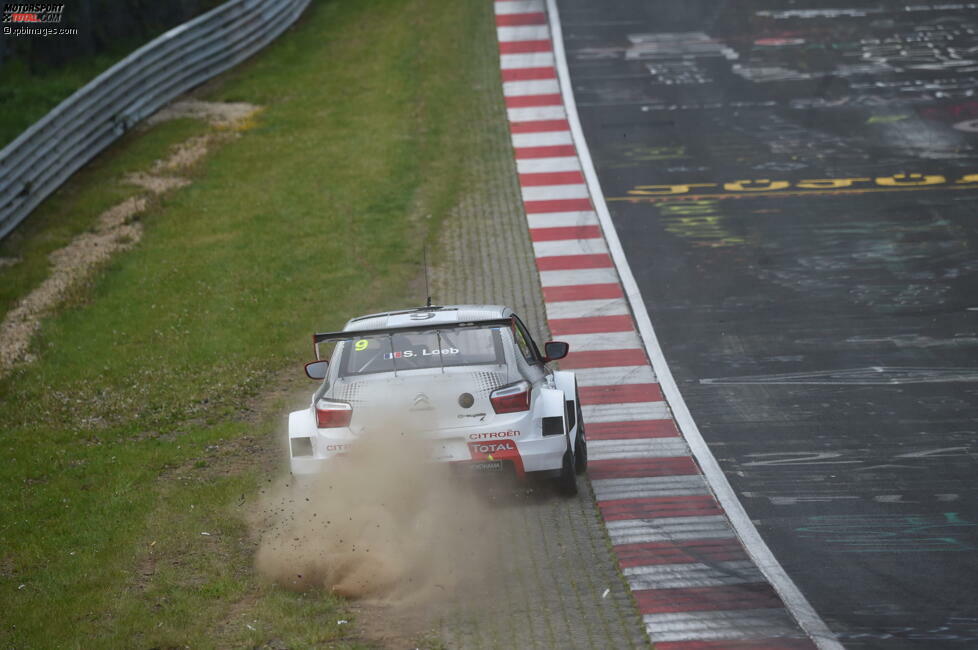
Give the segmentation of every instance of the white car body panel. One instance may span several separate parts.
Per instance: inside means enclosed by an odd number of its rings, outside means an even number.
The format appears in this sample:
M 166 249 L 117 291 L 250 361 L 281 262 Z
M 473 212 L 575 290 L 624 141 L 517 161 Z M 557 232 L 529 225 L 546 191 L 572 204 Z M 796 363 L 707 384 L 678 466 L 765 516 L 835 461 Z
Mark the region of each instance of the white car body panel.
M 419 433 L 431 444 L 431 460 L 438 462 L 480 463 L 486 461 L 504 460 L 511 464 L 518 478 L 529 472 L 559 471 L 579 426 L 567 431 L 565 416 L 568 400 L 576 404 L 576 381 L 573 371 L 550 371 L 542 361 L 529 363 L 514 340 L 514 330 L 496 326 L 505 356 L 505 363 L 420 368 L 340 376 L 345 346 L 353 346 L 353 341 L 337 342 L 332 357 L 340 361 L 329 367 L 325 380 L 313 395 L 308 408 L 290 413 L 288 430 L 291 472 L 297 476 L 328 471 L 328 460 L 346 452 L 359 437 L 378 427 L 402 427 Z M 384 314 L 351 320 L 342 332 L 404 328 L 436 325 L 514 317 L 508 308 L 492 306 L 458 306 Z M 493 390 L 523 380 L 531 384 L 530 410 L 512 413 L 496 414 L 488 397 Z M 347 427 L 318 428 L 315 403 L 321 398 L 352 404 L 352 417 Z M 474 398 L 470 407 L 461 406 L 463 392 Z

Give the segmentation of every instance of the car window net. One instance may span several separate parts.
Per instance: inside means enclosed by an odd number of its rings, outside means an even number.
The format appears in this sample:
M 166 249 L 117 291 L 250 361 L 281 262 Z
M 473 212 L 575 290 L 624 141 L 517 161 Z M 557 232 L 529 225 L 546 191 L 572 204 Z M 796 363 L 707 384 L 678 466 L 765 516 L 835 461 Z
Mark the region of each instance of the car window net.
M 340 368 L 340 376 L 348 376 L 419 369 L 477 365 L 496 365 L 505 363 L 500 327 L 481 328 L 395 333 L 354 339 L 344 343 Z

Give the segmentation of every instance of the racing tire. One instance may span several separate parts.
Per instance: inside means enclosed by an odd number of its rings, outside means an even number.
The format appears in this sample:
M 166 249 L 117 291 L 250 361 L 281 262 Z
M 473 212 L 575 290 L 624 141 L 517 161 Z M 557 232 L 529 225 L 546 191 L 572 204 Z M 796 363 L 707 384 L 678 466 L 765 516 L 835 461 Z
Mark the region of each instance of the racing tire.
M 583 474 L 587 471 L 588 455 L 586 436 L 579 398 L 576 405 L 577 431 L 575 441 L 574 457 L 575 463 L 575 470 L 578 475 Z
M 561 494 L 568 497 L 578 495 L 577 475 L 575 471 L 575 461 L 571 446 L 568 439 L 567 448 L 563 457 L 562 466 L 557 482 L 558 489 Z

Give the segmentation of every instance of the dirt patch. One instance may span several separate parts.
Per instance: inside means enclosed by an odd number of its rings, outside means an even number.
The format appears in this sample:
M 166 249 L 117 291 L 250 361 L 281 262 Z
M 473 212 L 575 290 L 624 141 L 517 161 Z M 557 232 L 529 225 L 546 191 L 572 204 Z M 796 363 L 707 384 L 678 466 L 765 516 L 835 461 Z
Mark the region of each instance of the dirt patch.
M 50 276 L 7 314 L 0 326 L 0 376 L 10 369 L 13 364 L 21 360 L 29 361 L 28 349 L 31 338 L 40 327 L 40 319 L 60 302 L 75 283 L 117 252 L 132 247 L 142 236 L 142 225 L 133 218 L 146 208 L 146 200 L 141 197 L 132 197 L 100 214 L 94 231 L 77 236 L 69 245 L 52 253 L 49 258 L 53 267 Z
M 153 549 L 156 545 L 155 541 L 151 543 L 149 551 L 140 561 L 135 572 L 135 579 L 134 589 L 140 593 L 145 593 L 149 588 L 157 572 L 157 557 L 154 553 Z
M 141 172 L 127 174 L 123 180 L 125 183 L 138 186 L 153 193 L 158 195 L 190 184 L 189 180 L 184 178 L 163 176 Z
M 12 578 L 17 572 L 13 556 L 5 555 L 0 558 L 0 577 L 7 579 Z
M 170 175 L 170 173 L 188 169 L 206 156 L 213 146 L 231 137 L 237 137 L 237 133 L 224 133 L 220 134 L 207 134 L 191 138 L 173 147 L 168 158 L 155 161 L 150 172 L 137 172 L 128 174 L 123 178 L 123 182 L 141 187 L 157 195 L 189 185 L 191 181 L 183 177 Z
M 207 134 L 201 136 L 193 137 L 175 146 L 168 157 L 154 165 L 154 171 L 174 171 L 189 168 L 205 156 L 216 139 L 220 139 L 213 135 Z
M 30 362 L 29 347 L 31 339 L 40 326 L 41 319 L 60 304 L 70 289 L 116 253 L 134 246 L 141 239 L 143 227 L 134 217 L 146 209 L 148 197 L 135 195 L 99 215 L 94 231 L 77 236 L 66 246 L 50 254 L 51 272 L 47 279 L 7 313 L 0 325 L 0 377 L 4 376 L 17 363 Z M 188 169 L 201 160 L 216 145 L 239 136 L 238 132 L 250 128 L 259 108 L 247 103 L 223 103 L 186 100 L 169 105 L 146 121 L 147 126 L 178 117 L 194 117 L 205 120 L 223 131 L 193 137 L 173 147 L 166 158 L 155 161 L 150 170 L 126 174 L 121 181 L 139 187 L 154 195 L 160 195 L 190 184 L 191 180 L 171 174 Z M 0 258 L 0 268 L 18 263 L 18 258 Z
M 248 122 L 260 108 L 255 105 L 243 102 L 210 102 L 194 99 L 185 99 L 171 103 L 146 120 L 145 125 L 150 126 L 162 122 L 175 119 L 188 117 L 204 120 L 218 128 L 236 128 Z
M 247 621 L 250 615 L 254 621 L 253 615 L 254 610 L 260 599 L 259 593 L 256 589 L 252 589 L 241 598 L 232 604 L 223 620 L 218 624 L 217 631 L 218 629 L 217 639 L 231 631 L 233 627 L 247 625 Z

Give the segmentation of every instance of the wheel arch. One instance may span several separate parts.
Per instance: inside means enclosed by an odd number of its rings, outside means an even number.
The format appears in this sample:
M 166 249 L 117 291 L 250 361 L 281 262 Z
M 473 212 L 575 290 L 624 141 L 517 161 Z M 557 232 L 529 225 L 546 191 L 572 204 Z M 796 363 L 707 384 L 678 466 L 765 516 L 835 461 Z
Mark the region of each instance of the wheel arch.
M 563 392 L 563 396 L 565 413 L 565 418 L 569 421 L 568 432 L 568 436 L 572 432 L 576 433 L 577 425 L 577 407 L 578 395 L 576 373 L 569 371 L 555 371 L 553 374 L 556 387 Z

